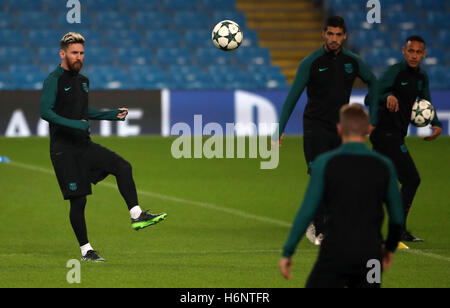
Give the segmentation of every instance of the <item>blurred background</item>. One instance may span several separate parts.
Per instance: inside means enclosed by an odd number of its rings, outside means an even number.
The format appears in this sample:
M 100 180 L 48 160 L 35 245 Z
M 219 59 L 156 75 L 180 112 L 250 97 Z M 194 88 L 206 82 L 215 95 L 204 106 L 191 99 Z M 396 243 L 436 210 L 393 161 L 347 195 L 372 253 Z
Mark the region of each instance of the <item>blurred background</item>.
M 270 99 L 279 112 L 301 60 L 322 45 L 321 33 L 324 19 L 330 15 L 341 15 L 348 24 L 347 48 L 360 55 L 378 76 L 384 69 L 402 58 L 401 48 L 407 36 L 419 33 L 427 42 L 428 55 L 423 64 L 429 75 L 436 104 L 440 109 L 449 110 L 448 100 L 450 83 L 450 1 L 436 0 L 381 0 L 381 24 L 368 24 L 366 18 L 369 9 L 366 0 L 191 0 L 81 0 L 81 24 L 69 24 L 66 17 L 73 7 L 72 0 L 0 0 L 0 91 L 35 90 L 40 91 L 44 80 L 59 63 L 59 41 L 66 32 L 75 31 L 84 35 L 87 41 L 83 73 L 89 77 L 92 90 L 151 90 L 168 89 L 172 91 L 213 90 L 236 91 L 264 91 L 265 99 Z M 225 19 L 232 19 L 240 25 L 244 34 L 243 44 L 236 51 L 224 52 L 214 47 L 211 40 L 211 31 L 216 23 Z M 294 116 L 297 126 L 287 126 L 287 132 L 301 132 L 301 110 Z M 365 85 L 357 79 L 355 86 L 358 102 L 364 94 Z M 186 117 L 177 117 L 172 108 L 170 117 L 186 121 Z M 197 96 L 191 96 L 189 103 L 200 100 Z M 225 120 L 235 121 L 237 116 L 231 116 Z M 181 97 L 189 96 L 191 92 L 182 92 Z M 441 113 L 445 120 L 448 113 Z M 269 119 L 278 118 L 273 114 Z
M 58 63 L 58 43 L 63 34 L 69 31 L 78 31 L 86 37 L 85 73 L 89 76 L 93 89 L 158 89 L 162 88 L 181 89 L 277 89 L 288 88 L 294 77 L 299 61 L 321 45 L 321 28 L 325 16 L 335 14 L 343 16 L 348 24 L 349 32 L 348 48 L 359 54 L 378 75 L 387 66 L 401 58 L 400 48 L 405 38 L 413 33 L 422 35 L 428 43 L 428 56 L 424 63 L 428 70 L 433 88 L 450 88 L 450 2 L 441 0 L 382 0 L 382 24 L 370 24 L 366 22 L 367 9 L 365 0 L 332 0 L 327 1 L 305 0 L 134 0 L 81 0 L 81 24 L 67 24 L 66 17 L 68 10 L 66 0 L 0 0 L 0 89 L 40 89 L 46 76 Z M 235 20 L 241 27 L 245 38 L 242 47 L 235 51 L 227 53 L 212 47 L 211 30 L 216 23 L 225 19 Z

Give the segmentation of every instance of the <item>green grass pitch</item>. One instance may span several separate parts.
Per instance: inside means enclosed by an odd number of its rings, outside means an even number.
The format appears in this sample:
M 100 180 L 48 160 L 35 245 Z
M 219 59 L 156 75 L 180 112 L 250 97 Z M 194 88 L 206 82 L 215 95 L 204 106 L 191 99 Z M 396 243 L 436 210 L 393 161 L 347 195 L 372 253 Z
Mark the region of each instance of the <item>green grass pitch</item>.
M 89 241 L 108 262 L 101 264 L 81 264 L 81 284 L 69 284 L 66 280 L 68 259 L 80 259 L 80 252 L 68 218 L 69 206 L 67 201 L 62 200 L 49 158 L 49 142 L 47 138 L 12 139 L 0 138 L 0 155 L 8 156 L 13 163 L 0 165 L 0 218 L 0 287 L 207 287 L 280 288 L 303 287 L 315 261 L 318 249 L 303 238 L 293 260 L 293 281 L 284 280 L 278 270 L 281 249 L 304 194 L 308 180 L 300 137 L 288 137 L 281 150 L 279 167 L 274 170 L 261 170 L 259 159 L 173 159 L 169 150 L 173 139 L 160 137 L 108 138 L 92 137 L 95 141 L 118 153 L 132 163 L 141 207 L 156 212 L 164 211 L 169 214 L 166 221 L 138 232 L 131 229 L 129 213 L 115 185 L 115 179 L 111 176 L 93 188 L 93 195 L 89 196 L 86 212 Z M 383 287 L 450 287 L 450 160 L 450 137 L 441 137 L 431 143 L 412 137 L 406 141 L 423 179 L 409 217 L 409 228 L 418 236 L 425 239 L 425 243 L 411 244 L 409 251 L 398 251 L 391 269 L 383 278 Z

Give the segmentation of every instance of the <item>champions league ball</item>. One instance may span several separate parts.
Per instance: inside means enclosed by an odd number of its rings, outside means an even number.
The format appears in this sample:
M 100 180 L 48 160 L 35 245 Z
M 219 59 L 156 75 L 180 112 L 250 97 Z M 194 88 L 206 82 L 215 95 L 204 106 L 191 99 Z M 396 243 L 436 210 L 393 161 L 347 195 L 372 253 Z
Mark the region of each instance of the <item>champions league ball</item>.
M 421 99 L 422 100 L 418 100 L 413 104 L 411 116 L 411 123 L 415 126 L 420 127 L 424 127 L 430 124 L 434 118 L 435 114 L 435 110 L 431 103 L 429 101 Z
M 238 24 L 230 20 L 225 20 L 218 23 L 214 28 L 212 32 L 212 40 L 215 46 L 220 49 L 227 51 L 235 50 L 240 46 L 243 40 L 243 33 Z

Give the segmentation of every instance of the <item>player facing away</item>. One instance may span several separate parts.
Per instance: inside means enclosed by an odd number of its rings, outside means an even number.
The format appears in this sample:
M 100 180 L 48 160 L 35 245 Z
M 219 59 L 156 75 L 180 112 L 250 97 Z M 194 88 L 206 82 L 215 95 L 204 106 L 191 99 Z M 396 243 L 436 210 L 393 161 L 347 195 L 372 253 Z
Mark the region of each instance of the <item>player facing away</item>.
M 62 62 L 47 78 L 44 83 L 40 106 L 41 117 L 50 123 L 50 156 L 61 191 L 65 200 L 70 200 L 70 221 L 80 246 L 83 261 L 104 261 L 92 247 L 88 240 L 84 211 L 87 200 L 86 196 L 91 194 L 91 183 L 96 184 L 111 174 L 116 177 L 118 188 L 128 207 L 131 217 L 131 225 L 133 229 L 137 230 L 147 227 L 165 219 L 167 214 L 163 213 L 155 215 L 141 209 L 138 202 L 138 198 L 130 163 L 115 153 L 91 141 L 89 129 L 89 120 L 106 120 L 113 121 L 124 120 L 128 112 L 126 107 L 108 111 L 99 111 L 91 108 L 88 101 L 89 79 L 79 73 L 83 65 L 85 39 L 80 34 L 69 32 L 62 39 L 60 43 L 60 55 Z
M 390 158 L 395 165 L 401 185 L 401 192 L 405 216 L 407 217 L 420 182 L 420 177 L 414 162 L 405 144 L 405 138 L 407 134 L 413 105 L 417 98 L 424 99 L 431 102 L 431 98 L 428 77 L 426 73 L 420 66 L 422 59 L 426 56 L 425 41 L 419 36 L 412 36 L 407 39 L 402 51 L 405 57 L 401 62 L 391 66 L 381 75 L 379 82 L 379 124 L 370 137 L 374 149 Z M 442 125 L 436 114 L 431 124 L 432 134 L 423 138 L 427 141 L 435 140 L 442 132 Z M 406 230 L 406 222 L 405 229 L 400 240 L 408 242 L 419 242 L 424 241 L 416 237 Z
M 325 43 L 321 48 L 306 57 L 300 64 L 291 88 L 283 106 L 279 122 L 279 143 L 281 147 L 284 136 L 284 129 L 303 91 L 307 87 L 307 103 L 304 111 L 303 120 L 304 136 L 303 143 L 304 152 L 309 174 L 311 165 L 318 155 L 336 148 L 341 144 L 336 128 L 339 116 L 339 110 L 343 105 L 348 104 L 355 79 L 359 77 L 368 85 L 370 114 L 371 130 L 377 123 L 377 79 L 364 62 L 357 56 L 342 46 L 347 37 L 345 21 L 339 15 L 327 18 L 322 35 Z M 325 214 L 319 209 L 318 217 L 314 220 L 316 244 L 320 243 L 321 234 L 323 234 L 324 218 Z
M 381 282 L 372 284 L 367 279 L 368 269 L 367 265 L 370 260 L 378 260 L 387 271 L 390 267 L 403 229 L 404 217 L 395 168 L 391 161 L 386 157 L 369 149 L 365 144 L 369 128 L 369 117 L 363 107 L 357 104 L 343 106 L 340 113 L 340 120 L 337 129 L 343 143 L 339 148 L 321 155 L 312 164 L 310 181 L 302 204 L 296 216 L 288 238 L 283 249 L 283 256 L 280 261 L 279 266 L 284 277 L 289 280 L 292 262 L 291 258 L 298 244 L 316 213 L 321 202 L 326 208 L 328 215 L 326 232 L 320 248 L 318 259 L 307 281 L 306 288 L 335 287 L 380 287 Z M 385 201 L 389 218 L 389 231 L 387 239 L 383 247 L 382 227 L 384 216 L 383 205 Z

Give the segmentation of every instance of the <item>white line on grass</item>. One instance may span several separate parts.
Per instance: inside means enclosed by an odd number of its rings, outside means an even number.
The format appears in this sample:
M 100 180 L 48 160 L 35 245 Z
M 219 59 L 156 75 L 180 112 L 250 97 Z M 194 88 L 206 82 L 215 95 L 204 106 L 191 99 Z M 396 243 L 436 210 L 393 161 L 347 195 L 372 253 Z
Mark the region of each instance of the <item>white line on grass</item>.
M 425 256 L 436 259 L 444 261 L 450 262 L 450 258 L 432 253 L 421 251 L 423 250 L 414 249 L 410 249 L 408 250 L 401 250 L 403 251 L 421 256 Z
M 268 223 L 282 227 L 290 228 L 291 224 L 284 221 L 279 220 L 247 213 L 239 210 L 223 207 L 210 203 L 188 200 L 171 196 L 156 193 L 142 190 L 137 190 L 138 194 L 167 201 L 186 204 L 226 213 L 244 218 L 250 219 L 265 223 Z M 52 170 L 26 164 L 15 162 L 11 162 L 10 165 L 34 171 L 50 174 L 55 174 Z M 117 189 L 117 186 L 114 184 L 105 182 L 101 182 L 96 185 L 101 185 L 110 188 Z
M 248 219 L 252 219 L 260 222 L 267 223 L 284 227 L 291 227 L 291 224 L 284 221 L 274 219 L 266 217 L 251 214 L 241 211 L 223 207 L 210 203 L 188 200 L 171 196 L 140 190 L 138 190 L 138 194 L 150 197 L 173 202 L 187 204 L 208 209 L 222 212 Z M 5 165 L 10 165 L 30 170 L 48 174 L 55 174 L 52 170 L 40 167 L 16 162 L 12 162 Z M 444 261 L 450 262 L 450 258 L 436 254 L 427 252 L 417 249 L 411 249 L 407 250 L 404 250 L 405 252 L 428 257 Z M 98 183 L 98 185 L 116 189 L 118 187 L 113 184 L 105 182 Z

